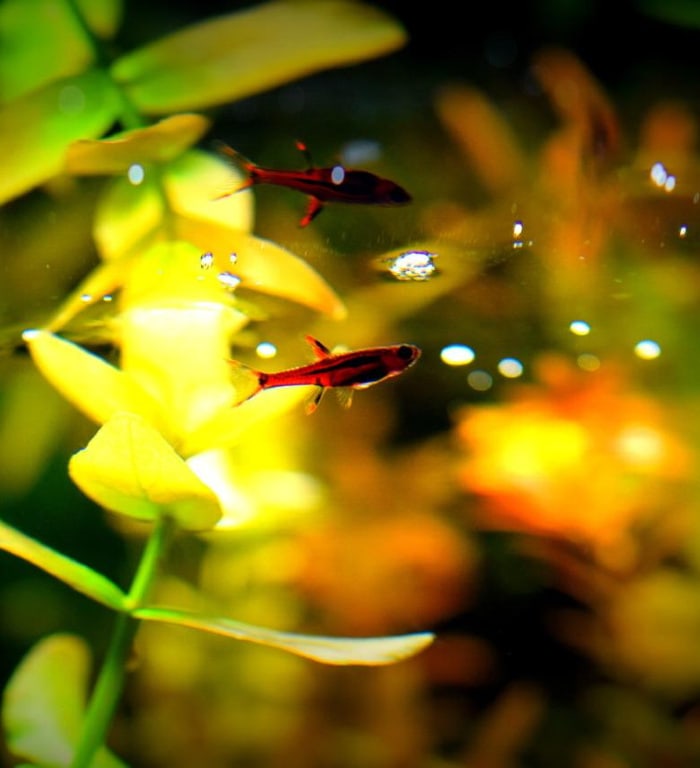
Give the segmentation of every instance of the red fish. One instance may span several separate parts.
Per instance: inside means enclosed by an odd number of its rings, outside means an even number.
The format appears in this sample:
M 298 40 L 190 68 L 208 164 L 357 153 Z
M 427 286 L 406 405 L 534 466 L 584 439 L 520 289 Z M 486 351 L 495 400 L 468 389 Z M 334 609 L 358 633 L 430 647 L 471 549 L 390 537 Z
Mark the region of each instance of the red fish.
M 314 167 L 309 151 L 303 142 L 296 142 L 296 146 L 304 154 L 309 166 L 303 170 L 278 170 L 259 166 L 248 160 L 235 150 L 223 143 L 219 144 L 220 151 L 233 159 L 244 168 L 249 178 L 238 188 L 221 196 L 224 197 L 257 184 L 265 184 L 281 186 L 297 190 L 309 196 L 309 203 L 306 212 L 298 224 L 302 227 L 307 226 L 323 209 L 324 203 L 333 202 L 390 206 L 406 204 L 412 199 L 408 192 L 392 181 L 377 176 L 367 171 L 346 169 L 341 165 L 324 168 Z
M 318 392 L 306 407 L 307 414 L 315 411 L 326 389 L 335 387 L 341 397 L 341 402 L 347 407 L 351 405 L 353 390 L 366 388 L 381 381 L 398 375 L 415 363 L 421 353 L 420 349 L 414 345 L 406 344 L 369 348 L 342 353 L 333 353 L 326 346 L 316 339 L 308 335 L 304 338 L 312 347 L 316 360 L 308 364 L 277 372 L 268 373 L 250 369 L 257 379 L 257 388 L 247 397 L 251 397 L 262 390 L 276 387 L 304 385 L 318 387 Z

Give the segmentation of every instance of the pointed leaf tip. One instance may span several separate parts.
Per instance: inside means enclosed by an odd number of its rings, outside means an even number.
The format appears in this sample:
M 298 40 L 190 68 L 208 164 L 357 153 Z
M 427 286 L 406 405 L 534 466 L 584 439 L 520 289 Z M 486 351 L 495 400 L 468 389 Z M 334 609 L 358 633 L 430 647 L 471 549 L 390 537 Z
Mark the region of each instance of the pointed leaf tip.
M 373 666 L 390 664 L 409 658 L 429 646 L 434 641 L 434 635 L 430 632 L 371 638 L 339 638 L 290 633 L 254 626 L 223 617 L 207 617 L 175 609 L 156 607 L 136 609 L 133 615 L 137 618 L 179 625 L 235 639 L 269 646 L 323 663 L 334 665 L 369 665 Z

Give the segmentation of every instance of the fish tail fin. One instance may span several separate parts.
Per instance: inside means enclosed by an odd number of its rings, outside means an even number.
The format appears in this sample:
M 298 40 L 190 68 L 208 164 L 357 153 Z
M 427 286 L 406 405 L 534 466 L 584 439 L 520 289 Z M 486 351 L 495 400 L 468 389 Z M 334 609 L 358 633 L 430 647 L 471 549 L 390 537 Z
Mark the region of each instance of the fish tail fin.
M 244 170 L 248 177 L 237 187 L 216 197 L 216 200 L 227 197 L 235 193 L 251 187 L 257 182 L 257 178 L 258 166 L 239 152 L 224 142 L 217 139 L 214 143 L 216 150 L 222 155 L 233 161 L 236 165 Z
M 236 406 L 250 399 L 264 388 L 264 384 L 267 374 L 251 367 L 240 361 L 233 359 L 227 360 L 232 370 L 232 378 L 237 397 L 240 390 L 244 395 L 237 400 Z

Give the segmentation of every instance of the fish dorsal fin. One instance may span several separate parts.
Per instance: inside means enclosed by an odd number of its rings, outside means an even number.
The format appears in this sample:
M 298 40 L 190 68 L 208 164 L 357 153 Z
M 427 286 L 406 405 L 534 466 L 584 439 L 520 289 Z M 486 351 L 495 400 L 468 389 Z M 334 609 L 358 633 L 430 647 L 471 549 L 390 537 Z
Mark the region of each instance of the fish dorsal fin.
M 318 361 L 332 356 L 331 351 L 321 342 L 315 338 L 306 334 L 305 339 L 312 348 L 314 356 Z
M 297 149 L 301 152 L 307 163 L 307 170 L 310 170 L 314 167 L 312 157 L 310 151 L 304 141 L 296 140 L 295 144 Z

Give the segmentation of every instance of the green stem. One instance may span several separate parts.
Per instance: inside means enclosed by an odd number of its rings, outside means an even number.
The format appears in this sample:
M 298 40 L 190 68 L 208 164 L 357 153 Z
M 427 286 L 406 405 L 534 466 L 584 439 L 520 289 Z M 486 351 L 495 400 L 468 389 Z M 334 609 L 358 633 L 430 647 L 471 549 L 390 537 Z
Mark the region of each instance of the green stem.
M 89 768 L 98 750 L 103 746 L 124 686 L 125 672 L 133 638 L 140 623 L 128 613 L 118 614 L 113 634 L 87 709 L 80 740 L 70 768 Z M 172 529 L 171 521 L 164 517 L 154 527 L 143 553 L 128 596 L 128 604 L 132 609 L 141 606 L 146 599 L 157 573 L 158 566 Z
M 85 18 L 77 0 L 64 0 L 65 3 L 82 32 L 93 53 L 97 66 L 109 72 L 110 59 L 102 40 L 94 34 Z M 144 127 L 147 123 L 121 87 L 112 80 L 112 84 L 121 104 L 120 121 L 125 129 L 132 129 Z

